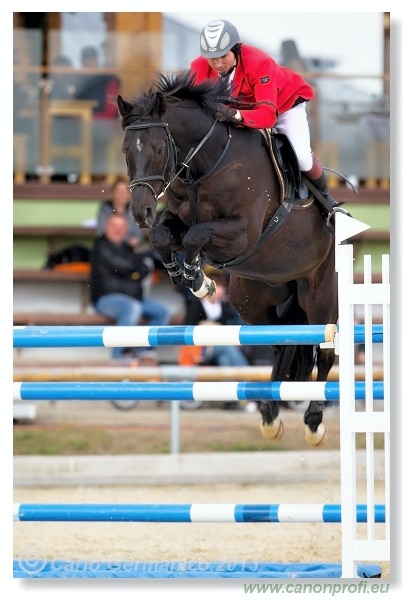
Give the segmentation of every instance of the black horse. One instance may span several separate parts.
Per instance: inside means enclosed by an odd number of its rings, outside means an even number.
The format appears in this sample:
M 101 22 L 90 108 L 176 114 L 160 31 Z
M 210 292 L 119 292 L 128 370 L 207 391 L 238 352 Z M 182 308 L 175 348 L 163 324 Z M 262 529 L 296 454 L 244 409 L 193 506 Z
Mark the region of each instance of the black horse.
M 130 180 L 132 216 L 141 228 L 150 228 L 150 243 L 159 254 L 173 282 L 187 285 L 199 298 L 214 294 L 214 283 L 203 273 L 201 260 L 230 273 L 229 300 L 247 324 L 318 324 L 337 323 L 337 284 L 334 260 L 334 239 L 326 224 L 322 209 L 311 196 L 299 203 L 286 194 L 286 184 L 261 132 L 220 122 L 215 117 L 216 101 L 226 102 L 226 83 L 207 81 L 195 86 L 192 74 L 186 71 L 177 76 L 159 75 L 158 80 L 129 103 L 118 96 L 117 102 L 124 132 L 123 149 Z M 303 346 L 273 346 L 272 381 L 309 381 L 316 363 L 318 381 L 325 381 L 334 361 L 334 350 Z M 311 401 L 304 415 L 306 441 L 313 446 L 322 446 L 327 436 L 323 423 L 323 401 Z M 279 440 L 283 431 L 278 401 L 261 401 L 259 408 L 262 418 L 262 433 L 268 440 Z M 162 214 L 157 217 L 157 204 L 164 195 L 166 204 Z

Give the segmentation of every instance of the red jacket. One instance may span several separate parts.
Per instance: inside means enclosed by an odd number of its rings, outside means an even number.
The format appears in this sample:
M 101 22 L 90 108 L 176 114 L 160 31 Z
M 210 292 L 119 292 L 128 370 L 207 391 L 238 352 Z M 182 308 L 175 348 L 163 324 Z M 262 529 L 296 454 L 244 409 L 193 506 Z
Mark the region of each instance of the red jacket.
M 294 106 L 295 102 L 300 98 L 307 100 L 313 99 L 315 95 L 314 91 L 308 83 L 298 74 L 292 70 L 281 66 L 277 63 L 266 53 L 256 48 L 242 44 L 235 71 L 232 95 L 246 102 L 264 102 L 251 110 L 241 110 L 244 125 L 253 128 L 270 128 L 275 125 L 278 114 L 282 114 Z M 218 74 L 210 67 L 206 58 L 200 56 L 191 62 L 190 69 L 196 73 L 196 84 L 206 79 L 218 78 Z

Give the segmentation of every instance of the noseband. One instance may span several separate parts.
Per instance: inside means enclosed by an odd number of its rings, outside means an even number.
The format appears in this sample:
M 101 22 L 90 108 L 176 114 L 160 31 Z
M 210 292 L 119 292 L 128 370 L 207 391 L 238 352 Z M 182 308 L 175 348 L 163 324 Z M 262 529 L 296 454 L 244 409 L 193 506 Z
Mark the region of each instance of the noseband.
M 168 182 L 167 172 L 174 171 L 176 165 L 177 155 L 176 146 L 168 127 L 168 123 L 158 122 L 151 122 L 153 123 L 134 124 L 126 126 L 124 131 L 131 130 L 147 129 L 153 127 L 164 127 L 167 140 L 167 151 L 162 175 L 153 175 L 131 180 L 128 186 L 131 193 L 138 186 L 143 185 L 149 188 L 153 195 L 156 203 L 158 202 L 158 198 L 153 187 L 149 182 L 152 181 L 162 181 L 165 186 Z

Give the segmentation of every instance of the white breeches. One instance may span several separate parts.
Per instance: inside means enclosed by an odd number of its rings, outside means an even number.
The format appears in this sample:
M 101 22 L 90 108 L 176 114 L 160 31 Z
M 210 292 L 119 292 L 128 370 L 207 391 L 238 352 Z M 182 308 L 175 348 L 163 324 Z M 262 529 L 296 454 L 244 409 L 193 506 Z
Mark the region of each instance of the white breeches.
M 304 102 L 278 116 L 275 127 L 279 132 L 287 135 L 294 149 L 297 156 L 301 171 L 309 171 L 313 165 L 313 161 L 310 140 L 310 134 L 306 110 L 306 102 Z

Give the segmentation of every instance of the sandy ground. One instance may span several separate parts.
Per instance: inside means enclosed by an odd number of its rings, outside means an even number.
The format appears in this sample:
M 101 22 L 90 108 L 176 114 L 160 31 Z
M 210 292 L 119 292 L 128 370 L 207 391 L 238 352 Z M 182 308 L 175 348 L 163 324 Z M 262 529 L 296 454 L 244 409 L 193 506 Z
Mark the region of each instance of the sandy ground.
M 14 527 L 14 557 L 47 560 L 96 561 L 203 561 L 315 562 L 341 562 L 341 537 L 339 524 L 258 524 L 128 523 L 44 523 L 15 522 Z M 340 483 L 336 481 L 250 485 L 227 484 L 148 486 L 83 486 L 56 488 L 16 487 L 14 495 L 14 502 L 49 503 L 250 503 L 296 503 L 340 503 Z M 61 423 L 122 424 L 147 425 L 158 432 L 162 425 L 169 431 L 169 408 L 167 404 L 145 411 L 142 406 L 130 412 L 117 411 L 108 403 L 69 403 L 44 403 L 39 406 L 38 422 L 51 426 Z M 236 436 L 242 424 L 256 427 L 255 435 L 260 436 L 258 415 L 217 409 L 196 411 L 181 411 L 182 428 L 192 430 L 192 426 L 204 427 L 203 436 L 215 427 L 232 428 Z M 303 443 L 302 415 L 300 411 L 292 411 L 284 416 L 288 428 L 297 427 Z M 338 435 L 338 411 L 328 409 L 327 424 L 334 427 L 334 438 Z M 365 503 L 364 482 L 359 482 L 357 501 Z M 390 575 L 390 563 L 381 563 L 384 578 Z M 383 537 L 384 525 L 376 525 L 376 535 Z M 360 525 L 359 536 L 365 535 L 366 525 Z M 379 490 L 376 502 L 384 502 Z
M 108 561 L 199 561 L 320 562 L 341 562 L 340 524 L 258 524 L 128 523 L 41 523 L 15 522 L 14 527 L 14 558 L 34 557 L 41 560 Z M 339 503 L 339 483 L 330 481 L 321 483 L 268 485 L 232 485 L 121 487 L 30 488 L 16 488 L 15 502 L 96 503 L 334 503 Z M 390 576 L 389 563 L 381 563 L 384 578 Z M 377 535 L 383 535 L 383 525 L 377 525 Z M 365 535 L 364 525 L 360 525 L 360 535 Z

